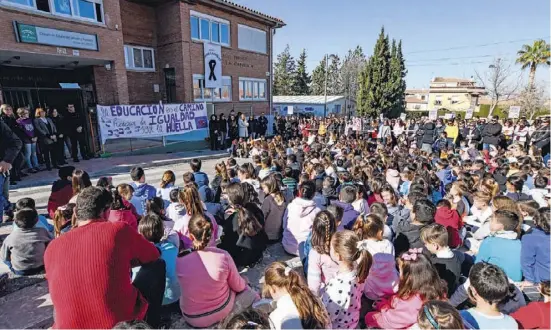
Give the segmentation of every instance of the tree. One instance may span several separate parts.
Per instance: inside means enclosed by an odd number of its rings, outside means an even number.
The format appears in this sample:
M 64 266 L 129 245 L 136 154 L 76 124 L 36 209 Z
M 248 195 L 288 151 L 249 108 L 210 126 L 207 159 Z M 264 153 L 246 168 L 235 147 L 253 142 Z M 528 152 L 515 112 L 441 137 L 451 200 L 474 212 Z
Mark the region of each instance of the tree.
M 511 66 L 501 59 L 497 57 L 492 63 L 484 74 L 481 75 L 476 69 L 475 71 L 477 78 L 488 94 L 491 99 L 491 103 L 488 117 L 492 116 L 494 110 L 500 102 L 509 100 L 518 89 L 520 84 L 520 79 L 510 79 L 512 74 L 511 70 Z
M 294 93 L 297 95 L 310 95 L 310 89 L 311 77 L 307 71 L 306 64 L 307 55 L 305 49 L 303 49 L 297 61 L 296 70 L 295 80 L 294 85 Z
M 274 65 L 274 72 L 273 95 L 294 95 L 294 91 L 295 71 L 295 62 L 293 58 L 290 53 L 289 45 L 287 45 L 283 52 L 278 55 L 276 62 Z
M 518 104 L 521 108 L 521 116 L 526 116 L 531 121 L 536 113 L 542 111 L 545 107 L 545 91 L 543 87 L 536 85 L 532 85 L 522 90 L 518 98 Z M 546 112 L 549 113 L 549 111 Z
M 359 72 L 358 77 L 358 89 L 356 95 L 356 111 L 360 116 L 369 115 L 373 116 L 377 114 L 370 113 L 370 98 L 369 91 L 371 88 L 371 75 L 372 61 L 370 57 L 367 62 L 362 71 Z
M 341 65 L 339 56 L 335 54 L 331 54 L 329 57 L 329 63 L 327 75 L 327 95 L 341 95 L 343 92 L 343 88 L 340 71 Z
M 391 49 L 390 74 L 389 84 L 388 88 L 391 94 L 391 98 L 392 104 L 389 113 L 389 117 L 398 117 L 405 109 L 405 93 L 406 87 L 405 78 L 407 72 L 404 61 L 402 51 L 401 41 L 399 41 L 397 45 L 396 42 L 393 38 Z
M 518 57 L 516 61 L 517 64 L 521 64 L 523 70 L 529 67 L 530 68 L 529 79 L 529 87 L 534 89 L 534 83 L 536 70 L 539 65 L 545 65 L 549 66 L 551 64 L 550 59 L 551 55 L 550 48 L 550 44 L 545 41 L 545 40 L 542 39 L 534 41 L 533 45 L 523 45 L 521 50 L 517 52 Z
M 366 63 L 366 59 L 362 49 L 359 45 L 353 50 L 349 50 L 347 55 L 346 55 L 340 70 L 341 78 L 341 83 L 342 81 L 344 95 L 347 100 L 354 98 L 354 100 L 357 96 L 359 84 L 360 74 L 364 67 Z
M 312 73 L 312 78 L 311 91 L 312 95 L 324 95 L 325 88 L 326 70 L 326 58 L 324 57 L 320 62 L 318 66 L 316 67 Z

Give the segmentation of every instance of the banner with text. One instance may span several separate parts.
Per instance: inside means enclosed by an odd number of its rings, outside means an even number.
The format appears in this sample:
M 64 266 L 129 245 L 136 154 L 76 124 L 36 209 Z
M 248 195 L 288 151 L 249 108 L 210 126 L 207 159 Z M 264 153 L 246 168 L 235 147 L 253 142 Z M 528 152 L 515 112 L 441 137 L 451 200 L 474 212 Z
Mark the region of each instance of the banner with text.
M 156 137 L 181 134 L 208 128 L 207 108 L 205 103 L 161 104 L 133 105 L 117 105 L 107 106 L 97 105 L 97 111 L 102 143 L 109 139 L 124 138 L 133 138 Z

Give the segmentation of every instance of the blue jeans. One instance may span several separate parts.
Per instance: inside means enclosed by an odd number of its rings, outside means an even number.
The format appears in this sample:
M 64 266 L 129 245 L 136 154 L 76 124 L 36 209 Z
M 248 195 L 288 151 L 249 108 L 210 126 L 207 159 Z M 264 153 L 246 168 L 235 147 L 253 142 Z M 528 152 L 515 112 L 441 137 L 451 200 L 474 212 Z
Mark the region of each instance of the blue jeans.
M 24 152 L 27 165 L 28 169 L 34 169 L 32 168 L 38 169 L 39 166 L 36 151 L 36 143 L 32 142 L 34 143 L 25 144 L 25 152 Z
M 7 187 L 9 191 L 9 175 L 8 177 L 6 172 L 6 175 L 2 174 L 0 174 L 0 214 L 2 217 L 1 219 L 3 219 L 4 212 L 10 205 L 9 200 L 8 202 L 8 197 L 5 193 L 6 187 Z
M 10 261 L 4 261 L 4 262 L 9 268 L 11 272 L 17 275 L 22 276 L 26 276 L 35 275 L 44 272 L 44 266 L 42 266 L 34 268 L 21 271 L 20 271 L 13 269 L 12 265 Z
M 483 150 L 490 150 L 490 144 L 486 143 L 483 143 Z

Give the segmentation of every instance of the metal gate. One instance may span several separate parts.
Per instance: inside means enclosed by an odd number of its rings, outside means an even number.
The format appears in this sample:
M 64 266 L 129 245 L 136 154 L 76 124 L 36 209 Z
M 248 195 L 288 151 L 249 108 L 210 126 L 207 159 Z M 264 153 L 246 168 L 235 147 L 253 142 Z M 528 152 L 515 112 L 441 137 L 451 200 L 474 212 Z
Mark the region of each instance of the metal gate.
M 29 109 L 33 109 L 33 103 L 31 97 L 31 93 L 29 89 L 13 89 L 7 88 L 2 90 L 2 98 L 3 102 L 10 105 L 15 109 L 22 107 L 28 107 Z

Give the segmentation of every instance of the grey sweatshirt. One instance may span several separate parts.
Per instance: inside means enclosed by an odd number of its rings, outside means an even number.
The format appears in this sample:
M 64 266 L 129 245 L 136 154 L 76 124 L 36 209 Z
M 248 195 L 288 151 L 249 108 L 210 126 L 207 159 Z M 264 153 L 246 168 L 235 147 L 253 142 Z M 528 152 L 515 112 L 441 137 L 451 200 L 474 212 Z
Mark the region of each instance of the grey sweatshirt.
M 21 271 L 37 268 L 44 265 L 44 255 L 47 244 L 52 240 L 46 229 L 37 227 L 29 229 L 20 229 L 11 233 L 4 241 L 1 248 L 0 253 L 2 260 L 11 262 L 12 267 L 14 270 Z

